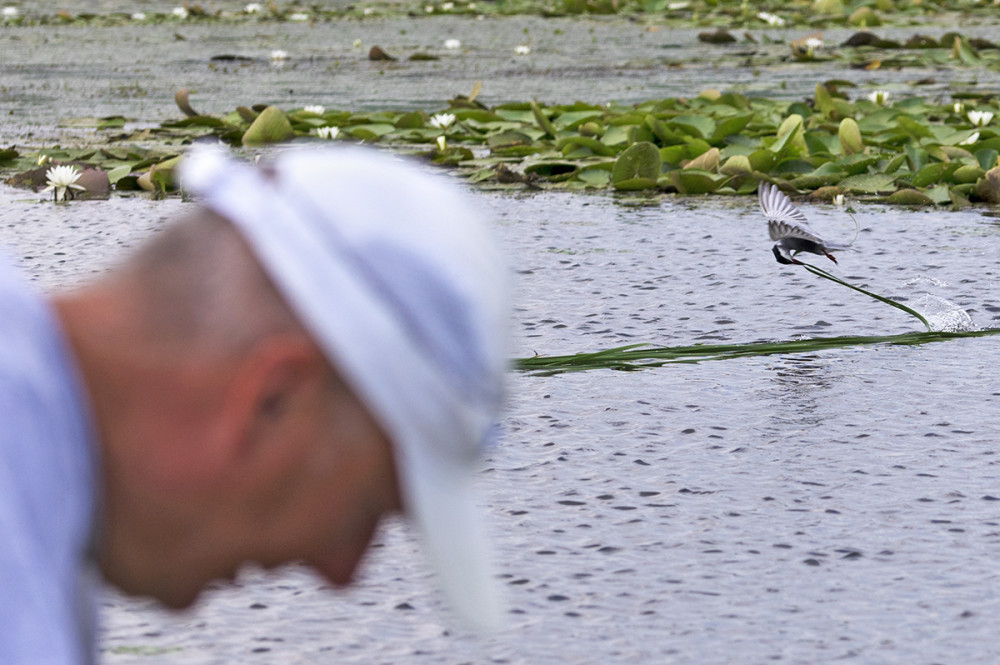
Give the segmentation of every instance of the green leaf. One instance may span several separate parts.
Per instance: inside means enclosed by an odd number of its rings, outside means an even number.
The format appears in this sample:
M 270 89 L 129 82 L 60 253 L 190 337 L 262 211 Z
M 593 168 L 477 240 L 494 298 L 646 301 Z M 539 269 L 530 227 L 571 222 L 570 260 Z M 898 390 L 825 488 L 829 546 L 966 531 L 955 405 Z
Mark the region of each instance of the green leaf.
M 599 168 L 589 168 L 581 171 L 576 174 L 576 178 L 591 187 L 604 187 L 608 185 L 611 179 L 611 173 L 607 170 Z
M 284 112 L 273 106 L 267 106 L 242 136 L 242 143 L 246 146 L 256 146 L 288 140 L 295 135 L 288 118 Z
M 717 125 L 713 119 L 704 116 L 690 115 L 683 115 L 673 118 L 668 124 L 688 135 L 703 139 L 707 139 L 713 136 Z
M 975 156 L 979 164 L 983 169 L 988 170 L 998 165 L 998 157 L 1000 157 L 1000 152 L 992 148 L 984 148 L 976 151 Z
M 705 194 L 714 192 L 730 180 L 729 176 L 715 174 L 698 170 L 674 170 L 669 175 L 674 185 L 680 193 L 687 195 Z
M 838 134 L 841 150 L 844 155 L 851 155 L 859 153 L 864 150 L 864 144 L 858 123 L 852 118 L 844 118 L 839 125 Z
M 557 130 L 547 116 L 540 107 L 536 101 L 532 100 L 531 103 L 531 110 L 535 120 L 539 127 L 548 134 L 551 138 L 555 139 L 557 135 Z
M 127 164 L 111 169 L 107 173 L 109 184 L 115 184 L 124 177 L 130 174 L 132 170 L 132 164 Z
M 884 174 L 861 174 L 850 176 L 841 181 L 838 185 L 843 189 L 860 193 L 877 193 L 895 190 L 894 182 L 895 180 L 892 176 Z
M 715 142 L 720 142 L 733 135 L 739 134 L 751 121 L 754 117 L 753 113 L 738 115 L 727 118 L 719 123 L 710 137 L 710 141 Z
M 616 161 L 611 173 L 611 182 L 616 189 L 629 190 L 650 188 L 655 186 L 661 170 L 661 159 L 659 150 L 651 142 L 642 142 L 633 144 L 623 152 Z

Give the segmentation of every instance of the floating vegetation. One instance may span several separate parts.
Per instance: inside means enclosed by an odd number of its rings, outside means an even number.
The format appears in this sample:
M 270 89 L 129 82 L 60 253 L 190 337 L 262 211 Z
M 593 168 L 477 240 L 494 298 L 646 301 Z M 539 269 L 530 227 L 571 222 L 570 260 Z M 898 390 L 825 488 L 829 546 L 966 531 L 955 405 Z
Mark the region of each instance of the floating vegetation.
M 632 371 L 660 367 L 670 364 L 699 362 L 760 356 L 811 353 L 832 349 L 877 345 L 916 345 L 964 338 L 988 336 L 1000 334 L 999 328 L 962 332 L 921 332 L 882 336 L 853 336 L 821 337 L 775 342 L 755 342 L 739 344 L 703 344 L 688 346 L 665 347 L 642 344 L 634 344 L 595 352 L 558 356 L 536 356 L 514 359 L 511 366 L 514 370 L 532 372 L 545 376 L 569 372 L 605 369 Z
M 8 183 L 37 189 L 36 165 L 39 155 L 108 173 L 110 184 L 119 189 L 171 190 L 174 161 L 192 141 L 213 137 L 231 145 L 258 147 L 284 141 L 330 139 L 378 144 L 446 166 L 475 183 L 498 188 L 542 188 L 637 191 L 691 195 L 743 195 L 755 192 L 759 181 L 770 181 L 785 191 L 827 200 L 843 195 L 909 206 L 934 205 L 966 206 L 970 201 L 1000 203 L 1000 125 L 990 124 L 1000 107 L 991 95 L 955 93 L 950 101 L 908 96 L 897 98 L 854 89 L 849 82 L 833 80 L 817 84 L 813 98 L 793 102 L 708 90 L 695 97 L 673 97 L 632 104 L 579 102 L 566 105 L 546 105 L 532 100 L 487 106 L 478 100 L 478 91 L 451 100 L 447 107 L 424 111 L 353 112 L 312 106 L 287 110 L 265 105 L 241 106 L 222 116 L 201 114 L 192 107 L 186 91 L 178 91 L 177 102 L 185 117 L 133 132 L 123 132 L 127 120 L 119 116 L 70 120 L 65 124 L 108 130 L 110 147 L 74 150 L 49 149 L 20 155 L 15 148 L 0 152 L 0 167 L 17 173 Z M 138 144 L 162 144 L 160 149 L 134 147 Z
M 790 3 L 775 0 L 751 3 L 741 0 L 431 0 L 419 3 L 390 0 L 369 0 L 337 6 L 272 1 L 265 3 L 235 3 L 229 8 L 210 12 L 197 2 L 184 2 L 168 11 L 125 13 L 72 12 L 66 9 L 22 13 L 9 6 L 0 20 L 3 24 L 24 25 L 70 24 L 74 23 L 101 24 L 139 23 L 150 24 L 224 21 L 288 22 L 312 24 L 348 17 L 357 17 L 471 15 L 499 16 L 529 14 L 546 16 L 595 15 L 638 16 L 684 26 L 722 26 L 746 28 L 801 26 L 821 27 L 834 26 L 874 27 L 881 25 L 905 25 L 976 20 L 997 20 L 990 3 L 973 0 L 885 0 L 865 1 L 819 0 Z

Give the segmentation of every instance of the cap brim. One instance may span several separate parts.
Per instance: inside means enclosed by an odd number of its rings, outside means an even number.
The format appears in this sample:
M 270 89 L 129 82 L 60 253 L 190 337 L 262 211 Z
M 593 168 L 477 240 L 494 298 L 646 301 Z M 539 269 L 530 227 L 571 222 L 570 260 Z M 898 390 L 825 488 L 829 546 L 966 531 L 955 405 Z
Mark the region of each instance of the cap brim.
M 399 476 L 406 512 L 419 529 L 425 553 L 437 573 L 442 587 L 454 610 L 473 628 L 479 630 L 495 630 L 501 626 L 503 614 L 503 604 L 496 586 L 491 553 L 482 514 L 477 505 L 473 473 L 465 466 L 458 467 L 425 455 L 411 453 L 418 446 L 397 446 Z

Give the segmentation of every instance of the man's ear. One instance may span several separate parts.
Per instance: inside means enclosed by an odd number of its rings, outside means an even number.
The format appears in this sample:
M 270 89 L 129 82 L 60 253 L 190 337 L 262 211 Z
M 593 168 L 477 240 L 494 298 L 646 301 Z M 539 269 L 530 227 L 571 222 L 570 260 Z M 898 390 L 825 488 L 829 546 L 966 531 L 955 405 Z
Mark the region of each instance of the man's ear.
M 303 334 L 285 333 L 270 336 L 261 341 L 238 362 L 221 405 L 215 434 L 216 444 L 225 447 L 234 460 L 264 452 L 261 448 L 279 439 L 293 436 L 299 420 L 308 414 L 302 413 L 309 405 L 314 391 L 320 389 L 327 366 L 325 359 L 312 341 Z

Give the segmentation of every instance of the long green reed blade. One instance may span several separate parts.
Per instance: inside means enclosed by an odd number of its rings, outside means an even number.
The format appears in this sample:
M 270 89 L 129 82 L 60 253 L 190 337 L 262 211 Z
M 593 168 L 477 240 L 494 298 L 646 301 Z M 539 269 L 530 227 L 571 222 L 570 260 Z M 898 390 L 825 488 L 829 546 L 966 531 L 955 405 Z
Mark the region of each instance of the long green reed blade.
M 915 317 L 923 323 L 926 327 L 928 332 L 933 330 L 926 318 L 916 311 L 896 301 L 880 295 L 871 292 L 847 282 L 816 266 L 802 262 L 801 265 L 814 274 L 864 294 L 876 300 L 883 302 L 899 309 Z
M 852 336 L 822 337 L 774 342 L 754 342 L 742 344 L 725 344 L 667 347 L 632 345 L 588 353 L 558 356 L 538 356 L 514 359 L 511 365 L 514 370 L 536 373 L 545 376 L 568 372 L 604 369 L 627 371 L 659 367 L 667 364 L 690 363 L 758 356 L 806 353 L 838 348 L 875 345 L 916 345 L 962 338 L 980 337 L 1000 334 L 1000 328 L 961 332 L 915 332 L 882 336 Z

